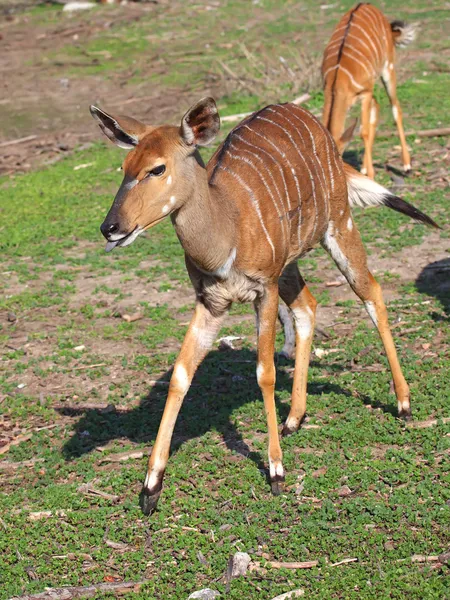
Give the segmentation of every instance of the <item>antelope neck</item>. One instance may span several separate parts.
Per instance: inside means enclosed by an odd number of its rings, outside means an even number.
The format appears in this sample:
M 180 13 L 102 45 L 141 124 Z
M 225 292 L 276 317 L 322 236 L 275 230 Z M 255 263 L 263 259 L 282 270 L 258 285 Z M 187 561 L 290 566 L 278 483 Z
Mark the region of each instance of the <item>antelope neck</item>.
M 237 209 L 232 199 L 226 197 L 221 189 L 208 183 L 207 172 L 203 166 L 195 164 L 191 194 L 172 218 L 176 233 L 186 253 L 201 271 L 214 274 L 220 273 L 223 267 L 233 261 L 235 256 L 237 239 L 236 224 Z

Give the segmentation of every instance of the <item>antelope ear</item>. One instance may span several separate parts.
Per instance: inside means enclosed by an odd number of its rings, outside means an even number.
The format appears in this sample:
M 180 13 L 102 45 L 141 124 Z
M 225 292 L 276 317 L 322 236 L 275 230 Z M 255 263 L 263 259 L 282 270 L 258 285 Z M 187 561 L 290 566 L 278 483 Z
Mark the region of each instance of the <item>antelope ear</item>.
M 122 148 L 129 150 L 136 146 L 142 138 L 151 128 L 141 122 L 130 117 L 122 116 L 113 117 L 92 104 L 90 110 L 92 116 L 98 123 L 103 132 L 113 143 Z
M 216 104 L 213 98 L 209 97 L 201 100 L 189 109 L 182 119 L 181 123 L 180 134 L 185 143 L 189 145 L 204 146 L 213 141 L 220 129 L 220 120 Z

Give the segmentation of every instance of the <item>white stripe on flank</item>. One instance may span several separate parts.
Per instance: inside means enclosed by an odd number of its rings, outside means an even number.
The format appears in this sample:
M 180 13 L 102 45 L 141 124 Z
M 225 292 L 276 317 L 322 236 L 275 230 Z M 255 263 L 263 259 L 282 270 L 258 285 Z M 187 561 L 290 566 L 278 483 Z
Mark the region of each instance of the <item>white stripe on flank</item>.
M 386 24 L 383 20 L 383 18 L 379 11 L 375 10 L 370 10 L 370 6 L 364 5 L 364 8 L 369 9 L 364 13 L 374 25 L 374 35 L 379 38 L 381 44 L 383 57 L 387 52 L 386 28 Z
M 258 115 L 256 118 L 270 123 L 274 125 L 283 131 L 289 138 L 292 144 L 295 148 L 299 156 L 303 162 L 307 169 L 309 174 L 312 188 L 313 198 L 315 209 L 315 213 L 314 229 L 312 235 L 314 237 L 317 227 L 318 213 L 317 206 L 316 191 L 314 178 L 312 174 L 308 164 L 303 156 L 289 131 L 283 127 L 283 126 L 276 122 Z M 292 126 L 292 122 L 283 115 L 276 113 L 283 118 Z
M 300 118 L 299 116 L 295 114 L 295 110 L 291 110 L 293 111 L 289 111 L 295 119 L 297 119 L 306 129 L 309 135 L 311 142 L 315 159 L 320 168 L 320 171 L 322 175 L 322 180 L 319 175 L 319 181 L 321 185 L 323 198 L 325 206 L 325 213 L 328 214 L 328 199 L 329 195 L 328 190 L 327 181 L 324 169 L 320 158 L 318 154 L 314 137 L 312 133 L 305 120 Z M 301 107 L 296 107 L 304 114 L 311 119 L 311 117 L 307 111 Z M 288 111 L 287 107 L 285 107 Z
M 339 67 L 340 67 L 340 71 L 344 72 L 349 78 L 354 87 L 361 90 L 365 87 L 356 82 L 351 73 L 340 64 Z
M 268 242 L 271 248 L 272 252 L 273 261 L 275 261 L 275 248 L 267 230 L 263 220 L 258 200 L 252 190 L 239 175 L 234 172 L 227 167 L 220 164 L 218 168 L 223 170 L 231 175 L 235 179 L 239 182 L 242 187 L 246 190 L 249 195 L 255 210 L 257 214 L 262 228 Z
M 332 71 L 338 68 L 339 65 L 337 64 L 327 69 L 323 74 L 323 79 L 325 80 L 328 74 Z
M 277 167 L 279 171 L 283 182 L 285 194 L 286 199 L 289 211 L 291 207 L 289 195 L 286 182 L 284 175 L 284 172 L 281 166 L 273 156 L 263 148 L 252 143 L 242 137 L 237 133 L 233 135 L 242 142 L 255 150 L 260 152 L 272 160 Z M 252 129 L 247 125 L 245 126 L 251 133 L 259 135 Z M 258 156 L 261 160 L 263 159 Z
M 369 47 L 364 41 L 361 37 L 354 36 L 349 33 L 348 38 L 350 38 L 356 42 L 354 43 L 358 43 L 365 47 L 368 52 L 370 57 L 374 55 L 372 51 Z M 345 48 L 349 47 L 353 49 L 355 47 L 347 43 L 346 44 Z
M 244 127 L 271 145 L 276 152 L 280 155 L 289 168 L 292 175 L 295 183 L 298 196 L 299 223 L 297 235 L 299 247 L 300 247 L 300 225 L 302 221 L 301 200 L 301 191 L 299 183 L 294 169 L 288 158 L 284 152 L 271 140 L 257 131 L 250 128 L 249 125 L 244 125 Z M 291 211 L 291 205 L 289 201 L 289 208 Z
M 354 56 L 350 55 L 347 53 L 346 55 L 359 64 L 363 67 L 369 77 L 375 77 L 376 74 L 374 69 L 371 63 L 369 62 L 364 63 L 359 59 Z M 352 47 L 350 47 L 345 49 L 351 52 L 351 53 L 355 52 L 360 55 L 367 61 L 367 59 L 364 54 L 357 49 Z M 371 72 L 369 69 L 367 65 L 371 68 Z
M 265 118 L 259 115 L 257 118 L 272 124 L 280 129 L 287 134 L 291 142 L 308 170 L 312 184 L 313 190 L 313 194 L 314 204 L 316 208 L 316 216 L 314 234 L 316 229 L 317 211 L 317 206 L 315 192 L 315 187 L 313 179 L 312 174 L 306 161 L 302 155 L 289 132 L 280 124 Z M 301 243 L 301 231 L 302 219 L 301 200 L 301 196 L 299 196 L 299 217 L 297 229 L 297 235 L 298 245 L 300 249 Z M 297 183 L 295 171 L 293 167 L 291 167 L 291 171 Z M 279 113 L 269 108 L 268 110 L 276 114 L 280 114 Z M 284 116 L 280 115 L 282 117 Z
M 359 14 L 371 22 L 373 34 L 376 35 L 380 33 L 379 30 L 379 23 L 377 23 L 373 17 L 372 12 L 373 11 L 366 11 L 361 15 L 361 11 Z M 369 8 L 365 5 L 361 6 L 361 9 L 365 8 Z
M 342 45 L 342 38 L 334 42 L 328 44 L 325 50 L 325 53 L 329 52 L 329 50 L 335 46 L 339 46 Z
M 354 23 L 353 26 L 357 29 L 361 31 L 365 36 L 371 45 L 374 51 L 377 55 L 380 62 L 381 64 L 382 58 L 382 54 L 383 53 L 379 54 L 378 50 L 375 46 L 371 38 L 363 28 L 358 25 L 359 24 Z M 379 47 L 380 51 L 381 53 L 381 47 L 380 49 Z
M 281 211 L 279 205 L 274 196 L 271 189 L 263 175 L 260 169 L 258 169 L 252 161 L 245 156 L 231 153 L 229 149 L 227 149 L 227 154 L 233 159 L 244 162 L 259 176 L 271 199 L 278 215 L 278 219 L 284 242 L 286 241 L 286 238 L 284 226 L 284 219 L 280 219 L 284 214 L 283 206 L 281 204 Z M 264 163 L 264 161 L 254 153 L 248 150 L 240 149 L 236 147 L 233 143 L 230 143 L 229 147 L 239 152 L 245 152 L 258 159 Z M 268 172 L 272 178 L 272 181 L 274 182 L 273 176 L 269 170 Z M 277 189 L 276 187 L 278 195 L 279 195 L 278 187 Z
M 262 169 L 268 173 L 278 196 L 280 203 L 281 211 L 278 210 L 278 206 L 274 199 L 272 198 L 280 218 L 280 226 L 282 227 L 283 237 L 289 239 L 289 226 L 287 222 L 286 215 L 287 211 L 283 201 L 283 197 L 280 191 L 271 169 L 267 169 L 264 159 L 260 155 L 253 151 L 244 148 L 240 148 L 240 151 L 245 152 L 256 158 L 262 164 Z M 262 149 L 252 144 L 236 133 L 235 132 L 234 137 L 243 143 L 269 156 L 275 163 L 279 169 L 285 185 L 285 191 L 286 197 L 288 196 L 286 184 L 284 180 L 284 175 L 281 167 L 273 157 Z M 263 174 L 259 173 L 261 177 L 261 179 Z
M 293 111 L 292 110 L 292 115 L 301 122 L 308 132 L 310 137 L 313 149 L 314 154 L 319 165 L 322 174 L 324 185 L 327 186 L 327 181 L 324 169 L 320 158 L 318 154 L 314 136 L 311 130 L 304 119 L 300 119 L 295 113 L 296 109 L 298 110 L 312 121 L 315 122 L 311 115 L 307 110 L 300 106 L 292 105 L 295 107 Z M 320 126 L 322 135 L 324 132 Z M 315 125 L 320 125 L 317 121 Z

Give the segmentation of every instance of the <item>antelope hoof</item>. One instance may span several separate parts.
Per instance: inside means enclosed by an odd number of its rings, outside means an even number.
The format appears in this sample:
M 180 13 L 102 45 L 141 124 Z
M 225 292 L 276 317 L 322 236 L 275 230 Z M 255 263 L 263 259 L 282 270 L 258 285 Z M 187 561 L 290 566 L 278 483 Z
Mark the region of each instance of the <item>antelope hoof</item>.
M 405 421 L 409 421 L 412 419 L 412 415 L 411 408 L 409 407 L 405 408 L 403 408 L 399 409 L 398 414 L 399 418 L 403 419 Z
M 403 400 L 399 400 L 398 403 L 398 417 L 407 421 L 411 419 L 411 410 L 409 394 L 410 393 L 406 394 Z
M 278 356 L 290 360 L 294 358 L 295 352 L 295 347 L 291 346 L 286 346 L 286 344 L 278 354 Z
M 274 496 L 278 496 L 282 491 L 282 485 L 285 480 L 284 468 L 281 461 L 270 461 L 270 471 L 269 469 L 270 477 L 271 491 Z
M 405 164 L 403 167 L 404 172 L 407 173 L 411 171 L 411 164 L 407 163 L 409 164 Z
M 284 477 L 283 480 L 275 481 L 271 481 L 271 491 L 273 496 L 279 496 L 282 492 L 282 485 L 284 481 Z
M 140 494 L 139 503 L 142 511 L 144 515 L 149 516 L 156 510 L 157 505 L 159 498 L 161 494 L 161 490 L 154 493 L 152 493 L 146 488 L 144 486 Z
M 292 417 L 288 417 L 283 427 L 281 434 L 284 438 L 297 432 L 304 421 L 306 417 L 306 413 L 299 419 L 297 419 Z

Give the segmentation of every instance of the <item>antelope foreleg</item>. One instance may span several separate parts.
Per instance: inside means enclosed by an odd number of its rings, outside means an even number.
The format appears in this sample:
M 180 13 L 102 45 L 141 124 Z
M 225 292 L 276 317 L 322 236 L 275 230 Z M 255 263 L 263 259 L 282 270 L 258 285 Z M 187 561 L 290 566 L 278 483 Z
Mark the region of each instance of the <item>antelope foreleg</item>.
M 169 387 L 169 393 L 155 443 L 148 463 L 148 467 L 140 499 L 141 508 L 144 514 L 151 514 L 156 507 L 162 488 L 163 479 L 169 455 L 171 441 L 177 417 L 185 396 L 190 386 L 192 379 L 197 368 L 211 347 L 221 326 L 224 314 L 218 317 L 214 316 L 202 303 L 198 302 L 187 333 L 184 339 L 180 353 L 175 364 Z

